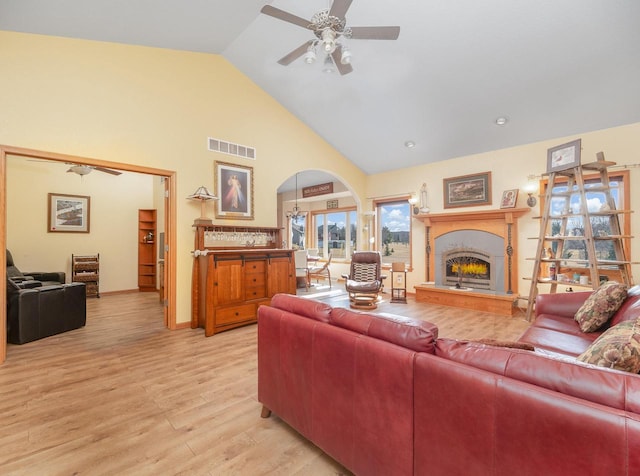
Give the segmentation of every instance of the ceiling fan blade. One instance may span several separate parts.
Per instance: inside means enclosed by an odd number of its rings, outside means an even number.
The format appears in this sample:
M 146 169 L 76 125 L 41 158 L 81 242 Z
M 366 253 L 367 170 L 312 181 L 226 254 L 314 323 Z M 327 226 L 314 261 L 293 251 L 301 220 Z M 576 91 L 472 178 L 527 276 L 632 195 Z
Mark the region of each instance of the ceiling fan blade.
M 313 40 L 309 40 L 279 60 L 278 63 L 285 66 L 289 64 L 301 56 L 306 52 L 308 48 L 313 42 Z
M 334 63 L 338 71 L 341 75 L 345 75 L 353 71 L 353 68 L 351 64 L 342 64 L 341 62 L 342 50 L 342 46 L 339 45 L 334 51 L 331 55 Z
M 302 18 L 277 8 L 270 5 L 266 5 L 261 9 L 261 13 L 268 15 L 273 17 L 308 29 L 311 24 L 311 22 Z
M 334 0 L 329 12 L 329 16 L 334 16 L 344 20 L 346 13 L 350 7 L 352 0 Z
M 98 166 L 93 166 L 92 168 L 98 171 L 99 171 L 114 175 L 121 175 L 122 172 L 115 170 L 102 167 Z
M 398 26 L 380 26 L 378 27 L 351 27 L 352 35 L 351 33 L 351 38 L 356 39 L 391 40 L 395 40 L 399 37 L 400 27 Z

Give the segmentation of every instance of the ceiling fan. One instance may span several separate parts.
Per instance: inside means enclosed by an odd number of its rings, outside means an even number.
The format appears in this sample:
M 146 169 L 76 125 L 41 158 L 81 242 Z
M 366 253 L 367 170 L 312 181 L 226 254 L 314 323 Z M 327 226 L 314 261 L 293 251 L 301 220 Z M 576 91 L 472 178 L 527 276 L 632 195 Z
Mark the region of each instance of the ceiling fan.
M 330 9 L 320 11 L 313 15 L 310 21 L 266 4 L 261 10 L 262 13 L 310 30 L 315 34 L 316 38 L 306 42 L 279 60 L 278 63 L 286 66 L 303 55 L 306 63 L 314 63 L 317 57 L 316 50 L 319 47 L 325 55 L 325 64 L 333 63 L 342 76 L 353 71 L 351 64 L 351 52 L 344 43 L 343 39 L 362 39 L 395 40 L 399 37 L 400 26 L 389 26 L 347 27 L 345 15 L 353 0 L 334 0 Z
M 123 172 L 103 167 L 97 166 L 93 166 L 82 164 L 77 164 L 69 163 L 70 167 L 66 172 L 71 172 L 83 176 L 88 174 L 95 170 L 106 173 L 114 175 L 119 175 Z
M 120 171 L 99 166 L 95 166 L 83 164 L 68 162 L 64 163 L 70 167 L 66 172 L 75 173 L 81 176 L 87 175 L 94 170 L 106 173 L 117 176 L 123 174 Z M 51 163 L 52 161 L 44 159 L 28 159 L 29 161 L 38 162 L 46 162 Z

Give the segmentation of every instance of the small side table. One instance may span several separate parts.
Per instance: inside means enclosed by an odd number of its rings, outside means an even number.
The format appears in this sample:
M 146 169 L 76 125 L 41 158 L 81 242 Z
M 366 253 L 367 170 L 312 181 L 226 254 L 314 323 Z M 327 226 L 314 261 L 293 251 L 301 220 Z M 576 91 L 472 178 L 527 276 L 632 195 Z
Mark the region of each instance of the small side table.
M 391 269 L 391 296 L 392 294 L 391 303 L 407 303 L 406 292 L 406 270 L 404 269 L 400 271 Z

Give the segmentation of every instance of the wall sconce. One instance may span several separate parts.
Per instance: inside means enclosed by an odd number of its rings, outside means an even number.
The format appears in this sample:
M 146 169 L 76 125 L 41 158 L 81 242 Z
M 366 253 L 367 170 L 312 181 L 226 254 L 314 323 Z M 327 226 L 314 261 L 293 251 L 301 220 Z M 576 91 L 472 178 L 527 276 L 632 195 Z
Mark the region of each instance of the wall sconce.
M 409 203 L 412 207 L 413 213 L 417 215 L 420 211 L 420 209 L 417 204 L 418 204 L 419 199 L 414 195 L 416 194 L 412 194 L 410 198 L 408 200 Z
M 364 211 L 363 214 L 363 218 L 365 222 L 364 228 L 368 238 L 368 250 L 372 250 L 375 239 L 374 235 L 375 231 L 375 224 L 374 224 L 376 216 L 376 211 Z
M 212 220 L 206 217 L 206 202 L 210 200 L 216 200 L 219 198 L 208 191 L 206 187 L 201 186 L 192 194 L 187 197 L 188 199 L 193 200 L 199 200 L 201 203 L 201 216 L 193 222 L 196 224 L 200 224 L 209 225 L 213 223 Z
M 537 203 L 537 199 L 533 194 L 539 191 L 539 186 L 537 180 L 541 176 L 531 175 L 527 176 L 528 181 L 523 190 L 527 193 L 528 197 L 526 202 L 529 207 L 533 208 Z

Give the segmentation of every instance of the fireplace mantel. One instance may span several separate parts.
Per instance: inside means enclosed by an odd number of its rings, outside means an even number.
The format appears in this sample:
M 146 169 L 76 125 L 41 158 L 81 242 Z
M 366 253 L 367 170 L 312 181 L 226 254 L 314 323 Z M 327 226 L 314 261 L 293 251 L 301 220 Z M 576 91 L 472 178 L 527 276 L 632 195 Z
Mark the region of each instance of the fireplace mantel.
M 414 215 L 414 219 L 421 221 L 425 226 L 425 234 L 426 254 L 425 258 L 426 270 L 426 281 L 430 282 L 434 280 L 435 260 L 435 254 L 434 241 L 440 236 L 454 231 L 465 230 L 476 230 L 488 232 L 501 237 L 504 241 L 504 255 L 506 259 L 504 274 L 505 289 L 497 292 L 495 299 L 505 299 L 509 306 L 518 295 L 517 246 L 518 235 L 517 228 L 518 218 L 531 211 L 531 208 L 512 208 L 508 209 L 496 209 L 476 211 L 465 211 L 435 214 L 431 213 Z M 418 301 L 435 302 L 431 300 L 434 292 L 442 290 L 430 284 L 416 286 L 416 297 Z M 451 298 L 451 305 L 464 307 L 460 294 L 454 291 Z M 471 301 L 470 307 L 477 308 L 478 303 Z M 489 297 L 484 295 L 481 299 L 485 300 Z M 440 299 L 437 303 L 444 304 Z
M 477 211 L 472 211 L 432 214 L 431 213 L 414 215 L 414 218 L 423 222 L 426 226 L 430 226 L 435 223 L 456 222 L 471 220 L 498 220 L 505 223 L 514 223 L 516 218 L 518 218 L 531 210 L 530 208 L 512 208 L 510 209 L 497 209 Z

